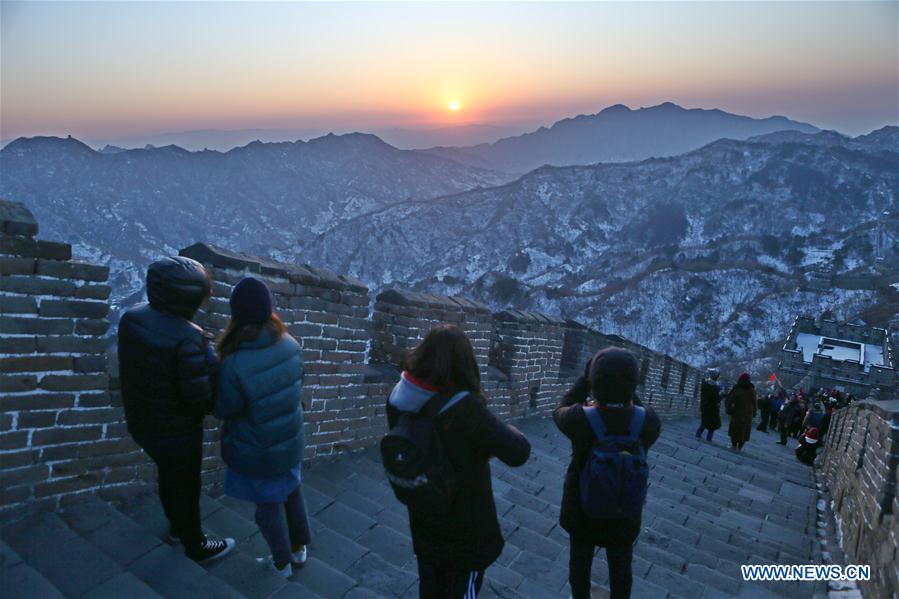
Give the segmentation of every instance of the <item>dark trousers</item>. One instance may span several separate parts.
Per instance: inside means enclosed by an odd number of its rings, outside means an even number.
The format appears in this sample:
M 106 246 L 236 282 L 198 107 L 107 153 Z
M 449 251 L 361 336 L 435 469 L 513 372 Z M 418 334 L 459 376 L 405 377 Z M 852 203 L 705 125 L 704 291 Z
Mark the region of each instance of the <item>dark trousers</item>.
M 783 422 L 779 422 L 780 443 L 785 445 L 787 443 L 788 429 L 787 425 Z
M 702 432 L 706 430 L 704 426 L 701 423 L 696 432 L 696 437 L 698 438 L 702 436 Z M 713 437 L 714 431 L 713 429 L 708 429 L 707 433 L 707 437 L 706 437 L 708 441 L 712 441 Z
M 775 429 L 776 431 L 777 427 L 778 415 L 778 411 L 772 411 L 769 415 L 769 419 L 768 428 Z
M 255 520 L 268 544 L 276 564 L 282 567 L 291 561 L 292 549 L 309 544 L 311 539 L 305 504 L 301 489 L 302 485 L 298 485 L 296 489 L 289 495 L 284 503 L 261 503 L 256 505 Z
M 419 559 L 418 563 L 419 581 L 419 599 L 476 599 L 484 580 L 484 570 L 467 571 L 448 569 L 442 564 L 423 561 Z
M 763 432 L 767 432 L 769 419 L 770 408 L 765 407 L 760 410 L 760 415 L 761 413 L 759 424 L 756 429 Z
M 205 539 L 201 526 L 200 502 L 201 486 L 202 440 L 202 430 L 190 433 L 168 436 L 153 436 L 135 435 L 134 439 L 157 465 L 159 497 L 173 534 L 179 537 L 188 555 L 198 550 Z
M 590 599 L 590 582 L 595 546 L 592 542 L 581 539 L 576 536 L 570 536 L 569 582 L 573 599 Z M 632 567 L 633 545 L 622 547 L 607 547 L 606 551 L 611 599 L 628 599 L 631 593 L 632 583 Z

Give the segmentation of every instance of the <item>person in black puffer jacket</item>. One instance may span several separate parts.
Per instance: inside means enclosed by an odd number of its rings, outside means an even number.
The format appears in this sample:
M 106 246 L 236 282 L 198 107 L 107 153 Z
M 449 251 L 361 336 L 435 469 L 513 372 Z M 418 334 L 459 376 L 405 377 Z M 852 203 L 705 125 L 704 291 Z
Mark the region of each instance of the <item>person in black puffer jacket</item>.
M 565 477 L 559 524 L 570 534 L 569 581 L 573 599 L 585 599 L 590 597 L 590 576 L 595 547 L 605 547 L 609 571 L 611 598 L 629 598 L 632 584 L 632 568 L 633 546 L 641 529 L 641 518 L 596 520 L 588 516 L 581 506 L 580 477 L 596 437 L 583 408 L 588 404 L 597 406 L 609 435 L 626 435 L 635 406 L 640 404 L 635 392 L 639 376 L 639 365 L 631 353 L 623 349 L 612 347 L 600 351 L 586 364 L 584 376 L 578 378 L 553 412 L 553 418 L 560 431 L 572 441 L 572 458 Z M 661 430 L 661 422 L 651 407 L 645 407 L 645 419 L 638 437 L 647 452 L 657 439 Z
M 499 420 L 490 410 L 480 389 L 480 374 L 471 343 L 462 330 L 455 325 L 440 325 L 431 329 L 425 338 L 404 360 L 401 379 L 390 394 L 387 405 L 388 424 L 393 429 L 403 412 L 418 412 L 439 393 L 452 396 L 435 417 L 440 438 L 459 479 L 459 485 L 449 514 L 435 515 L 409 510 L 410 529 L 419 572 L 419 598 L 424 599 L 476 598 L 484 580 L 484 572 L 501 554 L 504 542 L 497 516 L 492 487 L 489 461 L 493 456 L 513 467 L 523 465 L 530 455 L 530 444 L 523 434 L 514 427 Z
M 703 431 L 707 431 L 706 436 L 706 441 L 712 442 L 714 431 L 718 430 L 721 426 L 720 405 L 722 399 L 720 387 L 717 381 L 720 375 L 718 369 L 708 369 L 706 378 L 701 382 L 700 405 L 700 410 L 701 420 L 700 425 L 695 434 L 695 438 L 701 438 Z
M 170 524 L 173 539 L 180 539 L 189 558 L 202 563 L 224 556 L 234 547 L 234 540 L 206 538 L 201 529 L 200 505 L 203 419 L 212 410 L 217 362 L 209 337 L 191 319 L 211 292 L 211 280 L 203 266 L 194 260 L 181 256 L 162 259 L 150 265 L 147 275 L 147 294 L 149 303 L 129 310 L 122 316 L 118 330 L 118 356 L 122 398 L 128 430 L 134 439 L 157 464 L 160 499 Z

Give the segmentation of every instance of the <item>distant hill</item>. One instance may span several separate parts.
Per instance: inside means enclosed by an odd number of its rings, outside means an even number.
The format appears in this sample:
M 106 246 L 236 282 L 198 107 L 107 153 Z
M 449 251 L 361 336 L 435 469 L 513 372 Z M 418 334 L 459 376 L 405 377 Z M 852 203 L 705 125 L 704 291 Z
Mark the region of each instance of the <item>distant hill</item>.
M 379 130 L 375 133 L 387 143 L 403 149 L 425 149 L 440 146 L 465 146 L 492 142 L 508 136 L 518 134 L 528 129 L 517 126 L 502 126 L 486 124 L 470 124 L 432 128 L 398 128 Z
M 127 297 L 141 291 L 144 265 L 201 239 L 263 255 L 292 250 L 302 238 L 323 232 L 344 220 L 413 198 L 426 198 L 500 184 L 508 179 L 491 172 L 438 157 L 396 149 L 371 134 L 330 135 L 305 142 L 255 143 L 225 152 L 209 151 L 191 152 L 176 146 L 129 150 L 111 147 L 100 153 L 75 138 L 38 137 L 16 139 L 0 151 L 0 196 L 24 202 L 40 221 L 42 236 L 74 243 L 77 254 L 111 266 L 115 303 L 128 302 Z
M 872 231 L 883 225 L 891 235 L 899 235 L 899 152 L 881 149 L 882 132 L 833 144 L 833 134 L 824 132 L 784 142 L 779 135 L 750 141 L 721 140 L 682 155 L 628 163 L 539 168 L 506 185 L 422 201 L 405 202 L 344 222 L 298 248 L 296 257 L 359 277 L 376 288 L 399 284 L 434 293 L 470 296 L 494 306 L 546 312 L 588 323 L 600 330 L 633 339 L 694 364 L 738 363 L 772 354 L 797 314 L 831 311 L 840 318 L 885 326 L 885 316 L 899 311 L 899 292 L 852 283 L 813 290 L 805 282 L 813 272 L 822 271 L 862 281 L 871 273 L 885 274 L 899 262 L 899 248 L 888 249 L 882 260 L 874 260 Z
M 634 110 L 620 104 L 609 107 L 596 114 L 579 116 L 558 121 L 551 126 L 518 136 L 501 139 L 493 143 L 462 147 L 431 149 L 430 153 L 474 165 L 514 173 L 524 173 L 544 165 L 564 166 L 592 164 L 602 162 L 623 162 L 675 155 L 696 149 L 718 139 L 725 138 L 740 140 L 776 131 L 793 130 L 805 133 L 817 133 L 817 127 L 780 116 L 758 119 L 728 113 L 720 110 L 689 109 L 667 102 L 656 106 Z

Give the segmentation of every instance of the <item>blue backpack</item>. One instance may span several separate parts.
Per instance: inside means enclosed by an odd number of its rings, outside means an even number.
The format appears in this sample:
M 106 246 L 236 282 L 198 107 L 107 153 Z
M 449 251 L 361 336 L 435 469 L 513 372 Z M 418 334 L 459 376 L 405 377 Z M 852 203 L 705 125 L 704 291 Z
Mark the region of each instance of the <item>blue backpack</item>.
M 639 517 L 646 499 L 649 471 L 645 450 L 639 437 L 645 418 L 645 408 L 635 405 L 627 436 L 609 436 L 601 415 L 595 407 L 585 407 L 584 412 L 596 436 L 580 478 L 581 506 L 586 515 L 594 519 L 606 520 Z

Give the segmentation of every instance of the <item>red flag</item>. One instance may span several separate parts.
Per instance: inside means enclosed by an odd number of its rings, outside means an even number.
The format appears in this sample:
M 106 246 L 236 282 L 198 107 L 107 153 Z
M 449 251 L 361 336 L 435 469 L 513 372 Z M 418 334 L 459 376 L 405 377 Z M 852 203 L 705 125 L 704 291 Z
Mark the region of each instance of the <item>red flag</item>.
M 774 374 L 772 374 L 769 379 L 770 382 L 775 382 L 777 379 L 776 375 Z

